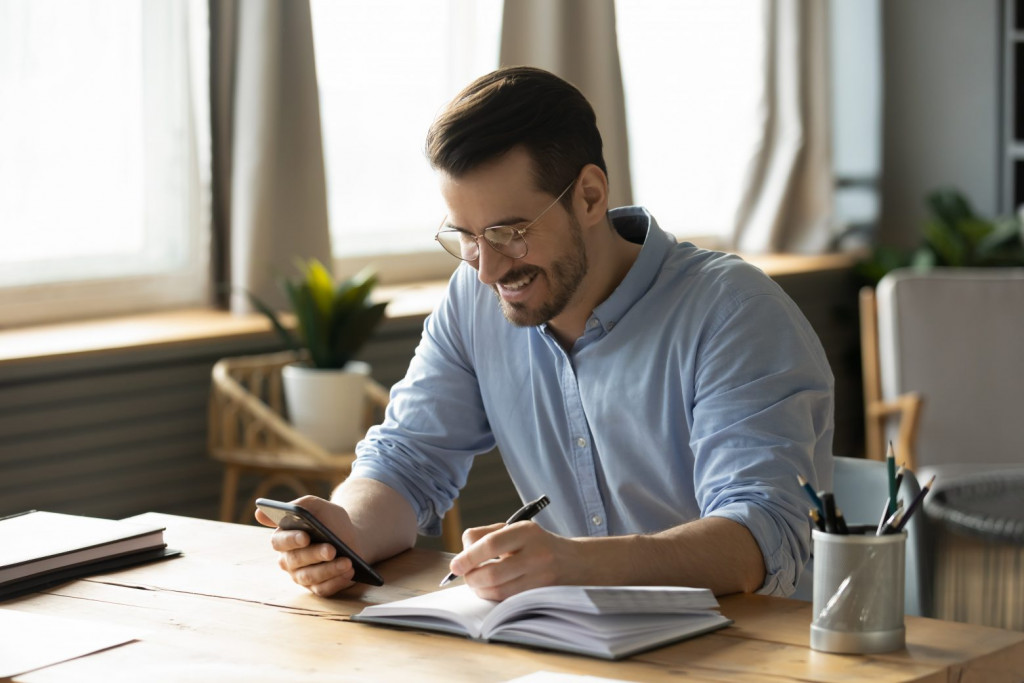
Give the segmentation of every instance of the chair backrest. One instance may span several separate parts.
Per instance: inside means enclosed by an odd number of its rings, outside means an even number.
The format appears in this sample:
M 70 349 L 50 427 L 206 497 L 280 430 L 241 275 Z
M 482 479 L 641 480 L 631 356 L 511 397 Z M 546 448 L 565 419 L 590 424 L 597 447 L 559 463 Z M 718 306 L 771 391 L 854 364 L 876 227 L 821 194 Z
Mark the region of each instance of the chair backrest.
M 834 456 L 833 490 L 837 506 L 841 510 L 848 525 L 868 524 L 877 526 L 888 497 L 888 475 L 886 462 L 880 461 Z M 904 528 L 908 533 L 905 562 L 905 614 L 917 616 L 931 616 L 932 579 L 929 541 L 925 516 L 919 509 Z M 913 473 L 908 471 L 903 478 L 898 495 L 907 507 L 920 490 L 919 484 Z M 812 594 L 812 564 L 808 564 L 794 598 L 809 600 Z
M 1004 465 L 1024 463 L 1024 365 L 1024 268 L 967 269 L 963 268 L 938 268 L 927 271 L 900 269 L 887 274 L 876 287 L 882 399 L 889 400 L 907 392 L 919 392 L 924 401 L 914 452 L 917 472 L 939 466 L 965 464 Z

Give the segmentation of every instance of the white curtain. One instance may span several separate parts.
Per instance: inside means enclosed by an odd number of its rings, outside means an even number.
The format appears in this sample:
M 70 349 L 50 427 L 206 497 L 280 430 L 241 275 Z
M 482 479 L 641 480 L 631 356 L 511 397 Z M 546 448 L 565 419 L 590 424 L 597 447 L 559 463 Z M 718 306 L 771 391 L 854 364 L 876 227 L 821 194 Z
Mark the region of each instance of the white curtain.
M 766 53 L 764 63 L 765 77 L 762 142 L 746 172 L 745 191 L 736 217 L 733 247 L 744 253 L 784 252 L 820 253 L 829 247 L 832 237 L 833 179 L 831 157 L 831 122 L 829 108 L 828 3 L 800 0 L 765 0 Z
M 632 204 L 624 97 L 616 37 L 614 0 L 506 0 L 503 15 L 500 62 L 503 66 L 528 65 L 546 69 L 575 85 L 589 100 L 595 111 L 604 146 L 604 155 L 609 175 L 610 207 Z
M 211 0 L 211 93 L 213 129 L 214 194 L 213 199 L 214 281 L 229 286 L 232 311 L 248 311 L 243 291 L 249 291 L 276 307 L 284 306 L 284 298 L 275 281 L 278 275 L 295 275 L 295 258 L 319 258 L 329 269 L 331 257 L 318 95 L 308 0 Z

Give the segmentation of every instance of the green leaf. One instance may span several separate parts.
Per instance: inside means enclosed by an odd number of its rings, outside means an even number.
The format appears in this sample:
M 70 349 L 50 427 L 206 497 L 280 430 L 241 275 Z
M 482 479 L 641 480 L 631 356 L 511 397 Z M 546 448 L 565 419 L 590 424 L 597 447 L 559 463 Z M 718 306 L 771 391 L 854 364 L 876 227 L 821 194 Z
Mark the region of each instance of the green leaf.
M 925 199 L 931 217 L 922 225 L 923 244 L 911 255 L 885 245 L 877 245 L 869 258 L 858 265 L 858 272 L 870 282 L 876 283 L 888 272 L 896 268 L 910 266 L 925 269 L 937 266 L 963 267 L 968 266 L 981 267 L 1024 266 L 1024 236 L 1019 218 L 1014 216 L 991 220 L 977 215 L 967 198 L 954 188 L 944 188 L 929 193 Z
M 913 268 L 925 270 L 935 267 L 937 263 L 936 255 L 934 251 L 926 247 L 922 247 L 915 251 L 909 264 Z
M 994 224 L 991 231 L 978 243 L 977 248 L 978 253 L 983 255 L 1003 250 L 1013 251 L 1022 247 L 1021 225 L 1016 219 L 1002 219 Z
M 311 290 L 307 282 L 297 283 L 288 282 L 287 286 L 299 327 L 302 331 L 304 344 L 310 353 L 311 359 L 315 366 L 321 367 L 327 356 L 326 345 L 323 341 L 323 330 L 325 326 L 321 321 L 320 315 Z
M 931 248 L 937 257 L 937 262 L 941 265 L 947 265 L 954 266 L 963 265 L 967 251 L 963 238 L 948 224 L 936 220 L 930 220 L 925 223 L 923 232 L 927 246 Z
M 986 220 L 977 218 L 969 218 L 961 221 L 956 227 L 958 232 L 964 239 L 970 251 L 973 252 L 982 241 L 995 230 L 995 226 L 990 222 Z
M 311 259 L 306 266 L 306 281 L 318 310 L 325 320 L 329 316 L 332 308 L 333 297 L 333 282 L 330 274 L 324 266 L 316 259 Z
M 248 290 L 244 290 L 251 305 L 258 311 L 265 315 L 269 320 L 286 347 L 292 350 L 297 351 L 301 350 L 302 346 L 300 342 L 288 329 L 283 326 L 275 312 L 270 307 Z
M 942 189 L 932 192 L 927 196 L 926 203 L 937 220 L 943 223 L 952 230 L 962 220 L 974 218 L 975 214 L 972 206 L 964 195 L 953 189 Z
M 350 311 L 346 317 L 346 324 L 344 328 L 344 334 L 336 335 L 333 353 L 337 363 L 337 367 L 342 367 L 353 358 L 369 339 L 383 318 L 387 304 L 385 301 L 365 308 L 361 308 Z
M 313 366 L 321 368 L 340 368 L 357 355 L 383 319 L 387 302 L 371 303 L 371 295 L 378 281 L 373 269 L 365 269 L 355 276 L 335 284 L 326 268 L 318 261 L 311 259 L 308 263 L 296 262 L 302 277 L 295 279 L 279 278 L 279 283 L 286 295 L 296 319 L 297 335 L 284 328 L 274 311 L 250 294 L 250 298 L 255 308 L 268 317 L 274 328 L 288 347 L 294 350 L 307 349 Z

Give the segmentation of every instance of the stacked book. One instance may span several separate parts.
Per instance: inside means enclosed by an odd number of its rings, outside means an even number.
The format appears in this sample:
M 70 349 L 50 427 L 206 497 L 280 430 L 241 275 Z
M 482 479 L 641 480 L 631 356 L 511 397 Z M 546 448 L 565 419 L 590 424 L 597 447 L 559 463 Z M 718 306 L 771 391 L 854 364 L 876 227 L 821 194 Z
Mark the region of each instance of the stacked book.
M 45 588 L 68 580 L 180 554 L 177 550 L 167 549 L 163 536 L 163 527 L 107 519 L 38 511 L 29 511 L 0 519 L 0 600 Z

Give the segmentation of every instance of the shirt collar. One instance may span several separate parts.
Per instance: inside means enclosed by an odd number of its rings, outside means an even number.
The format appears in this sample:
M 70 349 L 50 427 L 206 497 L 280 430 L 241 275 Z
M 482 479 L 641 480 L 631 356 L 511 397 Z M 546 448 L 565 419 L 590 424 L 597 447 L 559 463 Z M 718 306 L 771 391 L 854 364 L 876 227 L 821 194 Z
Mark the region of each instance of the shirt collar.
M 614 209 L 609 212 L 609 218 L 615 230 L 627 240 L 642 244 L 639 254 L 624 278 L 609 297 L 594 309 L 590 320 L 595 320 L 608 332 L 651 287 L 659 273 L 661 266 L 676 243 L 675 237 L 661 230 L 654 218 L 644 207 L 631 206 Z M 588 319 L 588 330 L 592 323 Z

